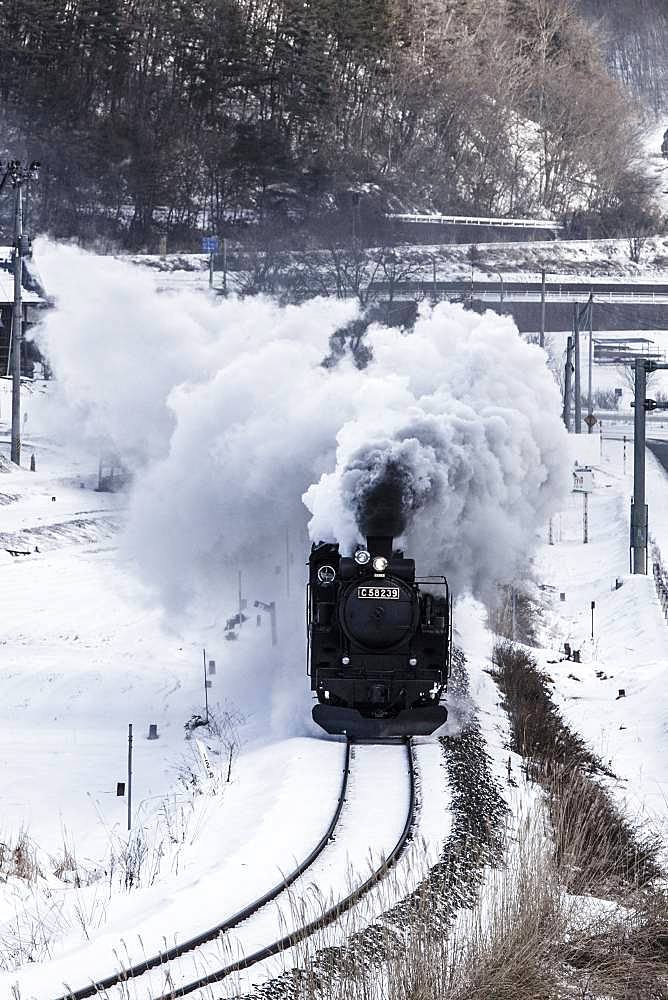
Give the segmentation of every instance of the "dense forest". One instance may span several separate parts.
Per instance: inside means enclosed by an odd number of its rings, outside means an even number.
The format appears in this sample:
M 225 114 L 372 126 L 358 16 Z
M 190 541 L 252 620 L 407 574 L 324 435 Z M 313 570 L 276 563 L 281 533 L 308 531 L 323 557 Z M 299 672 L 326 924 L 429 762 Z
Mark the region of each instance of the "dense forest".
M 606 62 L 611 73 L 633 92 L 644 100 L 653 111 L 660 111 L 668 109 L 668 3 L 664 0 L 580 0 L 583 12 L 595 22 Z
M 341 217 L 349 218 L 351 201 L 376 218 L 387 208 L 586 218 L 595 231 L 610 233 L 651 225 L 647 186 L 633 164 L 637 122 L 631 99 L 605 66 L 612 57 L 597 26 L 598 7 L 613 8 L 614 3 L 541 0 L 0 0 L 0 157 L 23 156 L 41 160 L 44 169 L 33 200 L 35 226 L 61 237 L 74 236 L 89 244 L 156 249 L 163 234 L 173 249 L 197 248 L 199 232 L 238 233 L 248 226 L 293 242 L 335 238 Z

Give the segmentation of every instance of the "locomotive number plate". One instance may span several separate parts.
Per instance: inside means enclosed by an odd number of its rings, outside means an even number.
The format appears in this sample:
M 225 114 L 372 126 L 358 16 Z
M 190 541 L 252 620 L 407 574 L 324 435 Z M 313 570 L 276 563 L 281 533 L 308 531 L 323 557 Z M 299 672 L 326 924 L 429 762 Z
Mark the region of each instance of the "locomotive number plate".
M 357 591 L 357 597 L 360 599 L 379 599 L 384 600 L 389 599 L 398 600 L 400 596 L 400 591 L 398 587 L 358 586 Z

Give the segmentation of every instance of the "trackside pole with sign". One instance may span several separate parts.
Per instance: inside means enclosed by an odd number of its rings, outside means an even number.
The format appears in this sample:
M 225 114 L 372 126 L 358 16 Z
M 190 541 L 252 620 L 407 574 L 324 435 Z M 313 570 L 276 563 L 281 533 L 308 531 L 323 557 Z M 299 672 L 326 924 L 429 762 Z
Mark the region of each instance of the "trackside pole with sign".
M 266 602 L 255 600 L 254 603 L 254 607 L 262 610 L 270 614 L 271 635 L 272 646 L 276 646 L 278 643 L 276 610 L 276 601 Z
M 209 286 L 213 287 L 214 256 L 219 250 L 219 239 L 215 236 L 207 236 L 202 238 L 201 245 L 202 251 L 209 254 Z
M 573 473 L 573 490 L 574 492 L 583 494 L 583 544 L 587 544 L 589 540 L 589 522 L 588 499 L 589 493 L 593 491 L 594 483 L 593 469 L 587 466 L 576 466 Z
M 127 800 L 127 830 L 131 831 L 132 815 L 132 762 L 133 740 L 132 732 L 133 727 L 131 722 L 128 726 L 128 759 L 127 782 L 128 799 Z

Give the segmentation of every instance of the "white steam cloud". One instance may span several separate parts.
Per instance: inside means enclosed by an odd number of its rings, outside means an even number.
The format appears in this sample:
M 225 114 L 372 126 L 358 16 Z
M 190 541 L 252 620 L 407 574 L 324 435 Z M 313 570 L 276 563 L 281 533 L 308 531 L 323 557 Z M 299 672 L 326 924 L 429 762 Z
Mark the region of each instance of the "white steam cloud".
M 334 368 L 322 368 L 331 334 L 355 316 L 355 305 L 329 299 L 283 308 L 264 298 L 213 300 L 198 293 L 158 294 L 153 276 L 125 263 L 42 242 L 36 250 L 41 272 L 58 305 L 46 318 L 38 338 L 53 367 L 69 437 L 96 454 L 101 447 L 113 446 L 134 471 L 126 539 L 140 572 L 174 618 L 225 605 L 232 614 L 237 570 L 243 569 L 245 593 L 266 601 L 281 597 L 281 650 L 269 666 L 261 659 L 239 671 L 238 689 L 261 677 L 273 684 L 271 711 L 279 729 L 293 726 L 288 716 L 305 717 L 308 694 L 304 670 L 303 569 L 310 539 L 337 540 L 347 549 L 363 538 L 378 500 L 397 518 L 407 555 L 416 558 L 419 573 L 447 573 L 456 592 L 484 593 L 498 581 L 512 579 L 530 556 L 537 530 L 560 501 L 567 468 L 557 389 L 538 348 L 524 343 L 510 319 L 475 314 L 448 303 L 423 312 L 413 333 L 379 327 L 369 332 L 373 361 L 362 372 L 346 357 Z M 283 586 L 286 543 L 293 551 L 291 602 L 286 602 Z
M 499 582 L 511 580 L 525 566 L 535 544 L 535 534 L 560 500 L 566 485 L 565 432 L 559 418 L 559 392 L 544 362 L 542 350 L 521 340 L 511 320 L 488 313 L 481 317 L 453 306 L 443 305 L 423 314 L 409 337 L 396 330 L 373 329 L 368 336 L 375 360 L 365 374 L 370 396 L 360 393 L 354 416 L 342 424 L 337 437 L 336 467 L 309 488 L 303 499 L 313 514 L 309 527 L 312 538 L 337 539 L 349 548 L 367 534 L 398 533 L 421 573 L 447 573 L 456 593 L 468 590 L 481 597 Z

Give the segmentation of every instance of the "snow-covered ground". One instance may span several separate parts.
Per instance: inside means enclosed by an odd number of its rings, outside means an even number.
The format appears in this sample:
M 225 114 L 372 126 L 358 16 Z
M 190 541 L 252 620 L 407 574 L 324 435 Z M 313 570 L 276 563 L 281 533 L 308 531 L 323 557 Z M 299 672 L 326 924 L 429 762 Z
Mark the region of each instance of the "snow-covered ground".
M 0 753 L 6 775 L 1 794 L 8 842 L 22 823 L 35 843 L 44 877 L 29 887 L 10 877 L 0 894 L 1 937 L 5 944 L 40 921 L 52 934 L 33 968 L 0 976 L 0 985 L 20 984 L 22 998 L 52 996 L 54 983 L 75 983 L 116 970 L 120 948 L 125 962 L 198 932 L 262 893 L 311 848 L 328 823 L 340 780 L 342 748 L 337 741 L 296 739 L 248 747 L 234 766 L 232 783 L 215 794 L 200 773 L 204 794 L 194 799 L 175 783 L 180 762 L 197 770 L 183 735 L 183 720 L 200 708 L 199 647 L 169 634 L 116 550 L 108 516 L 122 517 L 122 496 L 92 492 L 90 472 L 71 463 L 61 448 L 27 437 L 24 448 L 36 454 L 37 472 L 5 472 L 2 477 L 2 525 L 26 538 L 49 525 L 44 548 L 26 557 L 4 555 L 0 591 L 4 609 Z M 650 823 L 668 839 L 668 787 L 662 765 L 668 748 L 663 691 L 668 660 L 668 633 L 650 579 L 627 575 L 629 475 L 623 476 L 621 443 L 593 436 L 571 439 L 572 457 L 596 466 L 596 489 L 590 500 L 590 542 L 581 543 L 581 497 L 574 495 L 553 522 L 554 545 L 542 545 L 535 568 L 546 586 L 545 649 L 538 658 L 554 680 L 556 697 L 566 716 L 620 777 L 612 786 L 633 817 Z M 341 860 L 329 856 L 307 882 L 315 881 L 323 900 L 335 895 L 352 871 L 363 872 L 378 832 L 386 838 L 375 850 L 388 851 L 401 825 L 404 805 L 391 789 L 397 789 L 396 766 L 380 757 L 354 774 L 340 837 Z M 497 689 L 487 674 L 493 642 L 482 606 L 468 599 L 457 606 L 458 633 L 469 660 L 472 697 L 477 704 L 498 784 L 503 785 L 509 756 L 513 774 L 519 777 L 519 763 L 508 749 L 508 732 Z M 148 855 L 134 892 L 120 892 L 108 870 L 110 851 L 123 841 L 126 801 L 115 797 L 115 782 L 125 777 L 126 723 L 135 720 L 135 820 L 144 827 Z M 427 806 L 419 829 L 433 858 L 447 834 L 447 791 L 436 742 L 423 739 L 417 753 Z M 367 901 L 356 928 L 416 882 L 408 861 L 390 891 L 378 892 L 377 906 Z M 76 889 L 67 870 L 54 873 L 64 840 L 92 883 Z M 650 458 L 650 510 L 665 510 L 666 477 Z M 231 945 L 234 954 L 264 941 L 279 913 L 276 908 L 251 929 L 256 937 Z M 98 517 L 105 525 L 98 538 L 53 529 Z M 255 970 L 246 985 L 278 972 L 291 959 L 283 957 Z M 564 640 L 582 649 L 582 665 L 560 660 Z M 668 516 L 651 518 L 668 552 Z M 188 958 L 171 972 L 192 979 L 197 969 Z M 160 740 L 147 741 L 148 721 L 159 723 Z M 590 600 L 596 601 L 594 642 L 590 639 Z M 214 965 L 221 949 L 211 945 L 208 962 Z
M 50 425 L 51 387 L 36 384 L 25 394 L 23 468 L 9 464 L 9 382 L 0 379 L 0 599 L 2 610 L 0 693 L 0 759 L 5 777 L 0 789 L 0 964 L 0 997 L 18 983 L 22 1000 L 52 1000 L 61 982 L 79 985 L 216 923 L 278 882 L 318 841 L 330 819 L 341 778 L 341 741 L 285 732 L 279 737 L 237 717 L 231 695 L 244 690 L 233 661 L 253 664 L 244 683 L 248 693 L 267 677 L 275 658 L 267 629 L 247 623 L 234 643 L 224 640 L 225 609 L 208 626 L 166 616 L 157 596 L 139 583 L 132 551 L 118 543 L 128 501 L 124 494 L 96 493 L 97 469 Z M 668 659 L 668 632 L 650 579 L 628 575 L 628 516 L 631 458 L 623 470 L 623 441 L 571 436 L 567 460 L 592 463 L 597 483 L 589 505 L 590 542 L 581 543 L 581 496 L 572 494 L 552 520 L 552 545 L 544 524 L 534 568 L 545 599 L 539 662 L 553 678 L 555 697 L 569 722 L 581 732 L 619 778 L 609 785 L 631 816 L 649 824 L 668 842 L 668 786 L 662 768 L 668 749 L 664 691 Z M 395 748 L 359 748 L 339 837 L 298 889 L 307 896 L 335 897 L 367 872 L 369 859 L 391 849 L 403 821 L 406 797 Z M 508 748 L 508 727 L 498 690 L 487 672 L 494 642 L 482 604 L 462 597 L 456 608 L 458 639 L 468 659 L 470 687 L 495 776 L 517 817 L 528 800 L 518 761 Z M 450 795 L 437 739 L 417 741 L 421 804 L 416 839 L 425 849 L 405 855 L 393 881 L 369 897 L 355 919 L 357 929 L 413 888 L 448 836 Z M 231 726 L 203 745 L 186 737 L 183 723 L 204 709 L 202 646 L 218 665 L 208 693 L 211 709 Z M 668 556 L 668 479 L 652 458 L 647 459 L 650 524 L 659 546 Z M 241 932 L 229 946 L 238 952 L 264 942 L 288 916 L 271 910 Z M 116 783 L 126 779 L 128 722 L 134 724 L 133 835 L 126 837 L 127 798 L 116 796 Z M 307 711 L 307 680 L 299 668 L 301 688 L 292 699 L 294 712 Z M 243 985 L 263 981 L 291 958 L 256 969 Z M 229 783 L 224 780 L 229 740 L 241 743 Z M 583 651 L 581 665 L 562 659 L 564 641 Z M 595 369 L 595 387 L 609 387 L 610 369 Z M 507 786 L 509 768 L 519 788 L 511 795 Z M 151 723 L 158 724 L 158 740 L 147 739 Z M 173 975 L 193 975 L 186 962 Z M 591 600 L 596 604 L 591 638 Z
M 536 561 L 536 571 L 546 589 L 547 609 L 541 633 L 546 645 L 538 660 L 553 679 L 558 703 L 566 718 L 620 779 L 611 786 L 633 820 L 650 824 L 668 846 L 668 777 L 664 768 L 668 746 L 665 691 L 668 672 L 668 625 L 664 620 L 652 577 L 629 575 L 629 524 L 632 489 L 632 452 L 629 446 L 624 474 L 623 441 L 603 439 L 603 455 L 598 435 L 571 439 L 573 459 L 595 468 L 595 489 L 589 500 L 589 542 L 583 543 L 583 495 L 573 493 L 566 508 L 552 522 L 554 545 L 543 544 Z M 668 479 L 650 455 L 648 462 L 648 494 L 650 524 L 659 542 L 668 547 L 667 521 Z M 581 665 L 564 658 L 564 642 L 581 651 Z M 595 603 L 592 636 L 591 601 Z

